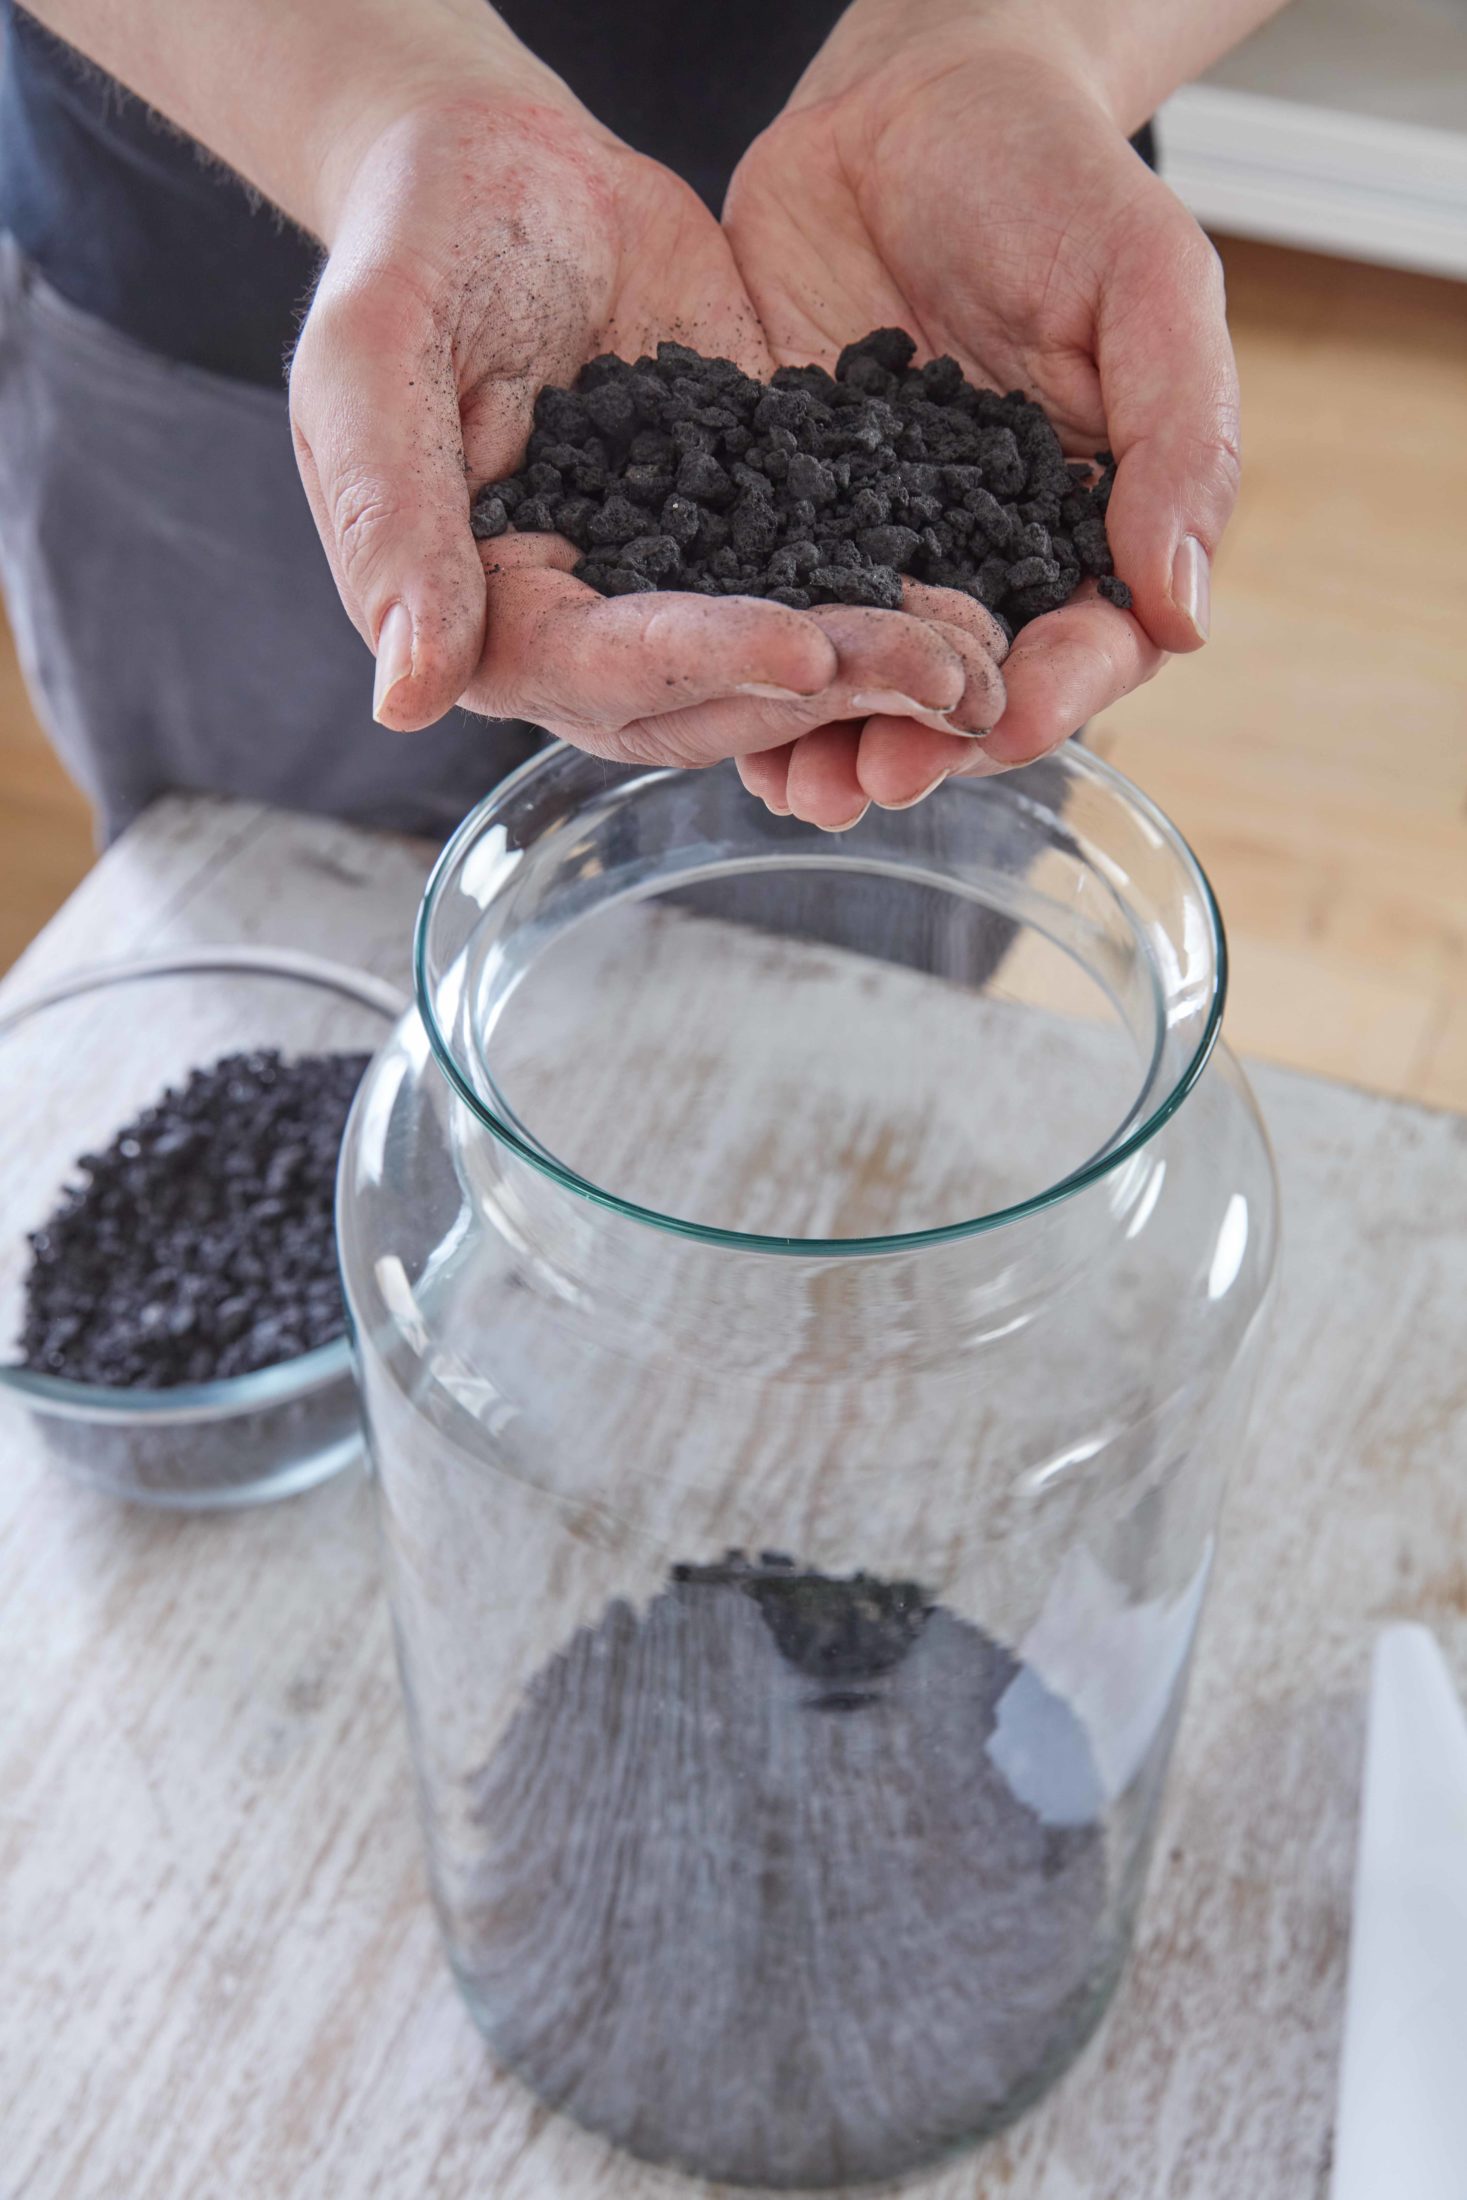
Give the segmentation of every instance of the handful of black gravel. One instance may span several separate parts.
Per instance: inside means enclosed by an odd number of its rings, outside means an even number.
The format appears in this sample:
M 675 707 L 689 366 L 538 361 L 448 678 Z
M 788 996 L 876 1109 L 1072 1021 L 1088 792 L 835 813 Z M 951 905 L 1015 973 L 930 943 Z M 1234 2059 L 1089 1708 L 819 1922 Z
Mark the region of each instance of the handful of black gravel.
M 81 1179 L 32 1238 L 21 1349 L 26 1367 L 67 1380 L 126 1388 L 162 1388 L 242 1375 L 311 1351 L 343 1333 L 344 1315 L 334 1235 L 334 1185 L 339 1148 L 353 1096 L 371 1056 L 359 1052 L 285 1057 L 268 1050 L 229 1056 L 194 1074 L 121 1130 L 104 1152 L 79 1157 Z
M 997 616 L 1009 634 L 1067 601 L 1088 573 L 1111 602 L 1129 609 L 1131 592 L 1115 575 L 1104 522 L 1115 466 L 1107 450 L 1091 464 L 1069 461 L 1043 409 L 1018 390 L 1004 395 L 972 386 L 950 356 L 913 366 L 916 345 L 904 331 L 883 328 L 844 349 L 833 376 L 819 366 L 781 367 L 765 385 L 730 363 L 670 342 L 632 363 L 606 354 L 585 366 L 572 389 L 542 389 L 523 471 L 481 490 L 470 514 L 474 535 L 489 540 L 509 529 L 560 534 L 582 551 L 576 575 L 610 597 L 659 588 L 768 598 L 801 609 L 832 602 L 900 609 L 903 576 L 967 593 Z

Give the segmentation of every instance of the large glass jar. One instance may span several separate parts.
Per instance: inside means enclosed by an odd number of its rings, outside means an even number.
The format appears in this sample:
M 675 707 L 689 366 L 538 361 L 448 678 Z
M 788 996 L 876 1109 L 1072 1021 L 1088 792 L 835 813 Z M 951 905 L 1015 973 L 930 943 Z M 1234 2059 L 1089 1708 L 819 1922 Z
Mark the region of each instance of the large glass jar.
M 495 2055 L 553 2105 L 639 2154 L 729 2182 L 815 2188 L 895 2176 L 991 2130 L 1040 2094 L 1103 2012 L 1128 1946 L 1211 1558 L 1222 1479 L 1239 1446 L 1274 1256 L 1275 1195 L 1268 1149 L 1242 1075 L 1218 1045 L 1225 948 L 1209 886 L 1174 828 L 1123 778 L 1075 747 L 1019 774 L 949 785 L 923 806 L 829 838 L 751 802 L 730 768 L 692 775 L 622 769 L 556 748 L 511 779 L 461 828 L 430 884 L 419 933 L 419 1002 L 362 1087 L 342 1163 L 340 1231 L 434 1891 L 453 1969 Z

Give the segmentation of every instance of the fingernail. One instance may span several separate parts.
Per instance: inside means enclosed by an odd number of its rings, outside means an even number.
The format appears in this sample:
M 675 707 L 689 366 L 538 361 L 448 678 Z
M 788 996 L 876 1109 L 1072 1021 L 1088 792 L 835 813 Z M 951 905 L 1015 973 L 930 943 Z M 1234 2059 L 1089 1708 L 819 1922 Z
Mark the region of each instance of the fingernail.
M 384 617 L 378 634 L 373 699 L 373 718 L 381 723 L 383 708 L 395 688 L 413 672 L 414 636 L 412 617 L 406 605 L 399 600 L 390 606 Z
M 855 828 L 865 816 L 871 805 L 869 801 L 862 805 L 859 811 L 845 822 L 824 828 L 831 833 L 845 833 Z
M 767 798 L 761 798 L 768 812 L 777 817 L 787 817 L 793 815 L 790 807 L 777 804 Z
M 952 766 L 942 770 L 916 794 L 902 802 L 890 802 L 878 805 L 889 811 L 901 811 L 915 806 L 936 791 L 952 774 Z
M 1207 640 L 1210 624 L 1210 563 L 1205 548 L 1197 538 L 1189 534 L 1182 538 L 1175 553 L 1171 579 L 1172 601 L 1188 620 L 1201 641 Z
M 850 706 L 852 714 L 905 716 L 926 713 L 946 716 L 956 703 L 946 705 L 922 702 L 912 697 L 893 691 L 873 691 L 852 696 Z
M 738 685 L 735 691 L 741 696 L 792 703 L 809 701 L 824 690 L 816 689 L 808 692 L 759 682 L 749 682 Z

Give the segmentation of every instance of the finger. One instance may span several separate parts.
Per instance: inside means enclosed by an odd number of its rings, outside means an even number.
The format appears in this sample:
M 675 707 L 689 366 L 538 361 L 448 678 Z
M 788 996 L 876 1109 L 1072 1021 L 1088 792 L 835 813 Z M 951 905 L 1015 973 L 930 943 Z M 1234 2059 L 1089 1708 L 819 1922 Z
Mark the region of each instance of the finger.
M 995 664 L 1002 664 L 1010 646 L 1010 637 L 993 613 L 971 596 L 960 590 L 904 579 L 902 584 L 904 608 L 920 617 L 937 622 L 944 627 L 959 626 Z
M 1123 612 L 1087 589 L 1061 609 L 1042 616 L 1020 631 L 1003 669 L 1008 701 L 1004 713 L 982 747 L 985 758 L 1006 768 L 1032 761 L 1068 738 L 1089 719 L 1153 676 L 1165 658 L 1135 615 Z
M 973 754 L 977 740 L 999 721 L 1006 706 L 1005 680 L 988 651 L 975 640 L 971 631 L 942 619 L 930 619 L 926 622 L 963 658 L 967 680 L 963 695 L 946 720 L 952 731 L 940 731 L 906 717 L 880 713 L 867 720 L 856 757 L 858 777 L 865 792 L 884 809 L 904 809 L 916 804 L 956 771 L 972 777 L 999 766 L 987 764 L 981 754 Z M 1003 632 L 976 603 L 973 608 L 992 630 L 992 638 L 998 646 L 1008 646 Z M 956 591 L 924 589 L 923 596 L 943 602 L 966 602 Z
M 827 635 L 839 653 L 839 676 L 851 717 L 886 712 L 922 720 L 941 728 L 964 694 L 968 675 L 964 655 L 932 625 L 905 612 L 827 605 L 804 614 Z
M 837 670 L 829 685 L 813 696 L 785 703 L 750 688 L 623 730 L 621 753 L 684 763 L 706 763 L 719 756 L 739 756 L 779 747 L 832 722 L 896 712 L 943 732 L 963 723 L 971 658 L 982 697 L 990 696 L 991 666 L 964 634 L 896 612 L 839 606 L 804 613 L 837 648 Z M 986 725 L 1001 707 L 1001 686 L 997 703 L 986 702 Z
M 490 716 L 526 718 L 599 753 L 702 765 L 733 752 L 720 736 L 700 743 L 695 705 L 741 697 L 743 714 L 764 711 L 747 746 L 770 746 L 790 736 L 777 707 L 822 696 L 837 672 L 837 650 L 812 619 L 786 606 L 751 598 L 714 598 L 660 591 L 608 599 L 567 573 L 536 561 L 556 550 L 498 552 L 487 564 L 489 619 L 485 649 L 464 701 Z M 670 754 L 650 757 L 622 736 L 642 724 L 666 719 Z
M 987 649 L 981 646 L 967 629 L 939 618 L 928 618 L 923 622 L 954 651 L 964 666 L 965 682 L 963 693 L 946 717 L 942 729 L 969 736 L 985 735 L 1001 717 L 1006 701 L 1005 678 Z
M 788 772 L 787 800 L 793 816 L 828 831 L 845 831 L 857 824 L 869 806 L 869 799 L 859 782 L 855 763 L 861 728 L 852 722 L 837 722 L 805 735 L 795 745 Z
M 486 544 L 478 544 L 478 552 L 489 582 L 501 574 L 518 568 L 539 569 L 549 568 L 567 574 L 571 573 L 583 554 L 568 539 L 557 534 L 534 532 L 510 532 Z
M 779 747 L 738 757 L 737 768 L 742 782 L 749 793 L 762 801 L 777 814 L 790 814 L 787 793 L 788 774 L 794 743 L 787 743 Z
M 969 737 L 943 734 L 905 718 L 878 715 L 867 720 L 862 730 L 856 761 L 857 779 L 864 794 L 885 810 L 909 809 L 935 791 L 947 779 L 955 775 L 974 776 L 1004 768 L 986 759 L 982 745 Z
M 485 613 L 484 573 L 470 529 L 457 396 L 451 360 L 416 295 L 381 278 L 361 288 L 333 287 L 329 273 L 306 322 L 290 373 L 292 431 L 304 483 L 345 607 L 378 658 L 374 713 L 389 726 L 416 729 L 434 721 L 456 702 L 481 654 Z
M 1217 254 L 1177 201 L 1158 184 L 1166 203 L 1152 221 L 1143 225 L 1105 286 L 1097 334 L 1097 353 L 1108 431 L 1119 462 L 1106 519 L 1115 568 L 1132 589 L 1136 613 L 1151 640 L 1166 651 L 1192 650 L 1205 641 L 1210 624 L 1210 564 L 1236 502 L 1239 476 L 1238 388 L 1225 314 L 1223 279 Z

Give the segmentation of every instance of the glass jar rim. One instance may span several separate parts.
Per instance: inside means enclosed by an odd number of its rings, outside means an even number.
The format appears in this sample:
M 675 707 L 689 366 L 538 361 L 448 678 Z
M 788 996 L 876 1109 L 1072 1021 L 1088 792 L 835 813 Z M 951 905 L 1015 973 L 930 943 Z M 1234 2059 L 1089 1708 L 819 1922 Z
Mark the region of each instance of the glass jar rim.
M 65 1379 L 15 1363 L 0 1362 L 0 1387 L 55 1416 L 93 1423 L 187 1423 L 258 1414 L 345 1379 L 352 1370 L 350 1337 L 344 1334 L 308 1352 L 244 1374 L 165 1388 L 104 1386 Z M 383 1016 L 385 1026 L 395 1023 L 410 1007 L 400 989 L 372 973 L 298 950 L 220 945 L 186 948 L 73 968 L 12 1004 L 0 1004 L 0 1047 L 13 1033 L 50 1010 L 116 986 L 207 973 L 306 984 L 336 992 Z
M 1066 743 L 1044 761 L 1076 781 L 1090 780 L 1144 821 L 1190 881 L 1206 921 L 1212 956 L 1212 982 L 1205 1020 L 1192 1053 L 1169 1088 L 1125 1136 L 1039 1192 L 988 1213 L 911 1232 L 834 1239 L 745 1232 L 673 1216 L 620 1195 L 569 1168 L 532 1143 L 489 1106 L 466 1073 L 436 1010 L 430 973 L 430 931 L 439 900 L 471 848 L 528 781 L 568 753 L 568 743 L 552 742 L 496 785 L 462 822 L 441 852 L 425 888 L 415 928 L 413 966 L 417 1005 L 434 1059 L 455 1094 L 490 1135 L 548 1180 L 582 1199 L 633 1222 L 712 1247 L 755 1254 L 834 1259 L 908 1252 L 963 1240 L 1033 1218 L 1110 1176 L 1148 1144 L 1178 1111 L 1203 1074 L 1220 1034 L 1228 983 L 1228 950 L 1221 910 L 1206 871 L 1181 831 L 1142 790 L 1112 765 L 1073 743 Z M 648 781 L 680 777 L 676 770 L 649 766 L 635 777 Z M 934 799 L 953 798 L 954 787 L 982 784 L 950 780 Z

